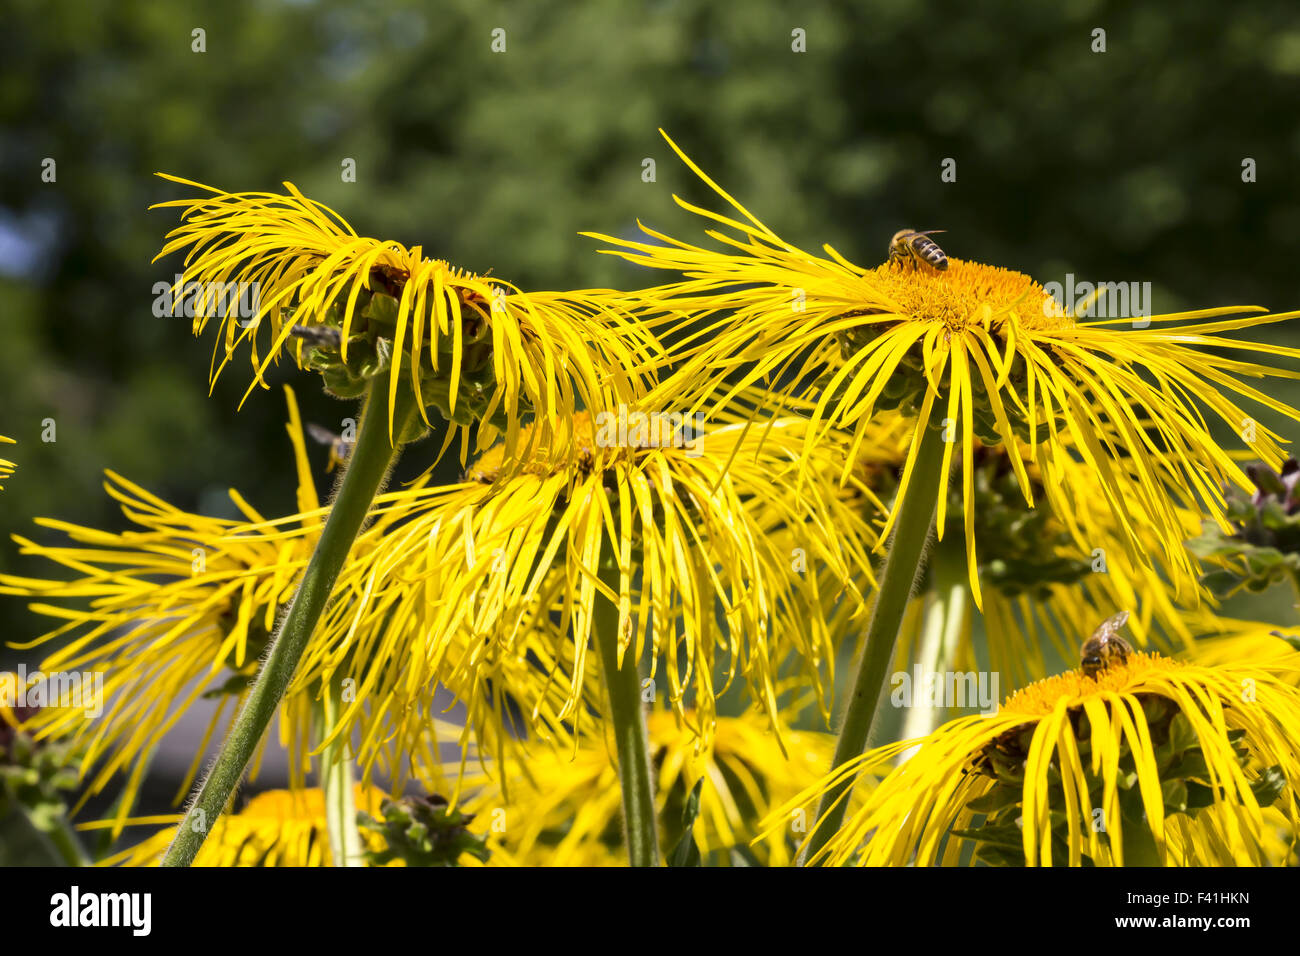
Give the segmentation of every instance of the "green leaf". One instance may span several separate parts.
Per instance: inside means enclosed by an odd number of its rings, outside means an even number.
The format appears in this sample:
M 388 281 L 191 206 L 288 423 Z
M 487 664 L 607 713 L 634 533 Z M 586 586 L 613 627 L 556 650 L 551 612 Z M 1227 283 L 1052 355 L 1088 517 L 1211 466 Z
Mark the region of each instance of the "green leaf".
M 395 331 L 399 309 L 399 303 L 397 299 L 385 293 L 375 293 L 371 299 L 365 312 L 372 322 L 390 334 Z
M 255 675 L 234 674 L 217 687 L 206 691 L 200 696 L 207 700 L 217 699 L 229 695 L 236 696 L 244 692 L 252 682 Z
M 1241 543 L 1229 538 L 1225 538 L 1217 533 L 1208 533 L 1186 542 L 1186 548 L 1198 557 L 1207 558 L 1232 557 L 1239 553 L 1241 549 Z
M 1216 597 L 1222 599 L 1230 596 L 1241 587 L 1242 577 L 1236 573 L 1225 569 L 1221 569 L 1202 575 L 1201 584 L 1205 587 Z
M 1251 785 L 1251 790 L 1260 806 L 1265 807 L 1269 806 L 1278 799 L 1287 786 L 1287 779 L 1280 766 L 1273 766 L 1266 769 L 1258 780 Z
M 1021 798 L 1023 790 L 1016 787 L 1004 785 L 996 786 L 985 795 L 969 801 L 966 805 L 967 809 L 977 813 L 987 814 L 995 812 L 1018 802 Z
M 1213 790 L 1208 786 L 1192 781 L 1187 781 L 1186 786 L 1187 791 L 1186 802 L 1186 810 L 1190 811 L 1203 809 L 1212 805 L 1214 801 Z
M 1163 782 L 1161 788 L 1165 814 L 1172 814 L 1184 811 L 1187 807 L 1188 797 L 1188 789 L 1186 784 L 1181 780 L 1174 779 Z
M 703 782 L 702 776 L 693 787 L 683 809 L 683 832 L 677 844 L 670 854 L 668 863 L 669 867 L 696 867 L 701 865 L 700 853 L 693 838 L 693 826 L 699 812 L 700 795 Z
M 1011 823 L 1002 825 L 986 826 L 976 829 L 954 829 L 950 831 L 952 835 L 977 841 L 983 845 L 1013 849 L 1017 850 L 1023 856 L 1023 832 L 1018 825 Z

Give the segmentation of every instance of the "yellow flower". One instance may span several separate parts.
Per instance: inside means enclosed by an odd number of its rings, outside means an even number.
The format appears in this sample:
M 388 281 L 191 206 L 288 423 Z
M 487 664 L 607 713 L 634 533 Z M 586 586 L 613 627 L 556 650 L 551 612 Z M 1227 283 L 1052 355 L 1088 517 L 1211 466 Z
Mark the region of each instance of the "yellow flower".
M 1234 402 L 1237 395 L 1295 420 L 1300 413 L 1241 379 L 1270 376 L 1296 378 L 1300 372 L 1231 357 L 1232 352 L 1300 359 L 1296 349 L 1223 337 L 1219 334 L 1285 320 L 1298 314 L 1254 315 L 1254 308 L 1220 308 L 1152 317 L 1141 328 L 1121 329 L 1130 319 L 1083 323 L 1064 311 L 1031 277 L 992 266 L 950 257 L 946 271 L 884 265 L 860 268 L 826 246 L 827 259 L 784 242 L 679 152 L 693 171 L 744 218 L 734 219 L 677 201 L 680 205 L 728 231 L 708 232 L 731 251 L 701 248 L 644 228 L 654 243 L 599 236 L 630 262 L 684 273 L 685 280 L 637 294 L 633 299 L 675 338 L 680 365 L 647 399 L 670 395 L 690 410 L 723 403 L 753 383 L 783 378 L 819 391 L 806 438 L 810 448 L 836 427 L 852 432 L 855 452 L 876 412 L 895 407 L 916 412 L 902 487 L 908 487 L 923 429 L 942 428 L 953 438 L 944 445 L 943 477 L 937 500 L 939 529 L 944 527 L 949 465 L 960 452 L 967 548 L 976 602 L 980 603 L 973 532 L 973 453 L 977 434 L 986 444 L 1007 443 L 1012 466 L 1028 499 L 1027 462 L 1036 463 L 1053 504 L 1066 504 L 1077 495 L 1101 496 L 1113 510 L 1131 556 L 1143 555 L 1137 523 L 1148 515 L 1165 552 L 1181 554 L 1184 528 L 1174 503 L 1200 498 L 1222 510 L 1224 481 L 1250 488 L 1246 476 L 1210 432 L 1202 408 L 1246 436 L 1246 444 L 1273 467 L 1283 460 L 1276 436 Z M 1087 488 L 1068 484 L 1078 473 L 1076 454 L 1086 472 Z
M 1296 668 L 1275 662 L 1201 666 L 1138 651 L 1091 678 L 1073 670 L 1033 684 L 1011 695 L 996 715 L 959 718 L 918 741 L 905 741 L 871 751 L 822 780 L 812 792 L 825 791 L 836 779 L 879 773 L 888 774 L 825 847 L 828 862 L 867 865 L 958 863 L 968 842 L 957 835 L 977 837 L 1005 862 L 1081 865 L 1086 857 L 1093 865 L 1257 865 L 1270 861 L 1264 848 L 1279 845 L 1270 829 L 1279 814 L 1294 835 L 1300 835 L 1300 759 L 1294 743 L 1300 733 L 1300 690 L 1291 684 Z M 890 770 L 897 757 L 919 743 L 914 756 Z M 767 827 L 785 823 L 778 810 Z
M 1135 528 L 1146 558 L 1135 562 L 1124 548 L 1124 534 L 1099 487 L 1089 483 L 1086 468 L 1079 459 L 1064 455 L 1060 464 L 1075 495 L 1067 505 L 1046 490 L 1041 472 L 1031 460 L 1024 468 L 1036 506 L 1027 506 L 1005 444 L 988 446 L 976 439 L 974 446 L 974 526 L 983 594 L 983 630 L 989 653 L 989 667 L 1015 687 L 1046 675 L 1053 656 L 1071 662 L 1097 622 L 1125 609 L 1132 612 L 1126 630 L 1137 645 L 1171 651 L 1189 644 L 1197 627 L 1207 625 L 1194 565 L 1189 568 L 1182 557 L 1162 552 L 1157 530 L 1145 515 L 1135 516 Z M 846 493 L 878 527 L 884 524 L 911 443 L 912 424 L 898 412 L 884 412 L 867 424 Z M 975 622 L 963 582 L 969 575 L 962 547 L 952 545 L 961 506 L 959 499 L 946 515 L 949 535 L 930 550 L 926 591 L 944 598 L 944 611 L 961 637 L 950 664 L 976 666 L 971 630 Z M 1175 509 L 1187 536 L 1199 529 L 1200 513 L 1188 508 Z M 906 660 L 919 639 L 915 631 L 905 631 L 900 639 L 899 659 Z M 848 439 L 840 438 L 845 455 L 849 453 Z M 950 506 L 960 496 L 949 490 Z
M 16 536 L 22 554 L 41 556 L 78 574 L 73 580 L 0 575 L 0 593 L 35 599 L 30 609 L 62 623 L 22 649 L 68 640 L 40 663 L 43 671 L 103 671 L 106 712 L 91 722 L 80 709 L 46 709 L 34 724 L 40 736 L 68 737 L 86 745 L 83 772 L 94 770 L 85 798 L 127 774 L 117 821 L 125 821 L 157 744 L 202 694 L 220 698 L 185 782 L 193 781 L 209 742 L 233 719 L 316 545 L 327 511 L 321 506 L 306 454 L 302 425 L 293 391 L 286 389 L 297 474 L 299 514 L 268 520 L 232 490 L 243 521 L 216 519 L 177 509 L 111 471 L 105 486 L 138 530 L 113 534 L 42 518 L 37 524 L 67 534 L 71 543 L 53 546 Z M 358 730 L 355 754 L 368 780 L 376 767 L 400 778 L 412 773 L 429 780 L 442 765 L 440 746 L 449 739 L 500 755 L 515 746 L 513 702 L 529 699 L 535 726 L 565 731 L 557 714 L 569 698 L 554 678 L 573 664 L 528 634 L 507 645 L 485 643 L 465 629 L 446 634 L 441 653 L 465 666 L 453 671 L 412 665 L 409 652 L 427 633 L 423 602 L 402 606 L 411 589 L 397 551 L 409 538 L 407 501 L 424 504 L 425 478 L 407 488 L 377 497 L 369 524 L 357 538 L 280 710 L 279 740 L 290 752 L 291 782 L 301 786 L 310 751 L 346 731 Z M 325 681 L 353 680 L 344 718 L 324 740 L 308 741 L 313 705 Z M 434 717 L 447 705 L 434 697 L 441 685 L 468 708 L 463 726 L 451 728 Z
M 191 781 L 216 730 L 233 718 L 274 631 L 277 617 L 294 593 L 325 519 L 309 464 L 293 391 L 286 389 L 298 485 L 299 514 L 269 522 L 232 488 L 230 495 L 245 520 L 217 519 L 182 511 L 111 471 L 104 486 L 137 529 L 115 534 L 51 519 L 38 519 L 36 524 L 68 535 L 67 544 L 45 544 L 15 535 L 21 554 L 40 556 L 75 573 L 73 580 L 0 575 L 0 593 L 32 598 L 31 610 L 61 623 L 34 641 L 14 645 L 24 649 L 53 643 L 60 646 L 41 662 L 42 671 L 103 671 L 105 710 L 93 721 L 79 708 L 45 708 L 36 715 L 33 725 L 38 736 L 68 737 L 85 746 L 83 773 L 94 773 L 84 797 L 95 794 L 124 772 L 127 777 L 118 822 L 126 819 L 154 748 L 202 693 L 221 698 L 185 781 Z M 291 774 L 299 780 L 305 765 L 311 704 L 322 673 L 316 671 L 300 675 L 281 711 L 280 740 L 292 751 Z M 400 517 L 398 511 L 382 513 L 360 536 L 338 580 L 336 594 L 365 589 L 373 546 Z M 314 638 L 326 643 L 337 630 L 348 628 L 346 602 L 334 603 Z M 424 751 L 408 751 L 409 760 L 435 766 L 440 763 L 436 743 Z
M 733 862 L 733 854 L 760 865 L 783 866 L 791 862 L 794 848 L 785 828 L 756 839 L 755 825 L 773 809 L 824 774 L 834 743 L 827 734 L 787 731 L 784 752 L 761 714 L 752 711 L 740 717 L 719 717 L 712 741 L 706 746 L 669 711 L 657 710 L 649 717 L 650 757 L 657 771 L 656 806 L 663 846 L 671 849 L 680 837 L 683 806 L 693 786 L 702 779 L 699 809 L 691 835 L 705 863 Z M 612 743 L 587 736 L 573 750 L 556 749 L 468 775 L 464 784 L 471 793 L 462 808 L 477 816 L 471 828 L 487 836 L 492 853 L 488 866 L 625 866 L 627 861 L 621 850 L 619 778 L 611 757 Z
M 617 416 L 598 422 L 581 413 L 573 421 L 578 453 L 566 466 L 546 454 L 508 466 L 499 446 L 478 459 L 462 483 L 421 490 L 400 504 L 409 520 L 384 538 L 373 566 L 386 585 L 356 618 L 359 633 L 371 633 L 384 621 L 384 658 L 400 662 L 378 692 L 394 695 L 394 717 L 427 700 L 436 680 L 490 690 L 476 674 L 483 661 L 530 646 L 550 684 L 543 696 L 512 701 L 521 716 L 548 737 L 562 721 L 585 722 L 600 691 L 589 679 L 588 651 L 597 596 L 616 605 L 619 652 L 651 663 L 650 675 L 695 734 L 712 733 L 716 698 L 741 675 L 751 696 L 769 714 L 777 713 L 776 667 L 792 654 L 809 687 L 824 696 L 834 656 L 824 608 L 841 595 L 821 593 L 815 569 L 824 563 L 843 582 L 867 562 L 866 546 L 841 532 L 856 521 L 834 495 L 812 482 L 795 495 L 792 480 L 801 466 L 802 422 L 792 419 L 765 429 L 762 437 L 742 426 L 717 428 L 700 437 L 675 431 L 654 445 L 620 437 Z M 803 554 L 793 554 L 776 531 L 804 528 Z M 552 693 L 558 693 L 559 711 L 550 712 Z
M 1289 668 L 1280 675 L 1290 684 L 1300 686 L 1300 630 L 1296 626 L 1280 629 L 1277 625 L 1215 617 L 1212 623 L 1217 633 L 1200 634 L 1193 644 L 1180 654 L 1180 658 L 1205 666 L 1233 665 L 1242 661 L 1280 663 Z M 1275 807 L 1265 809 L 1265 857 L 1275 865 L 1293 867 L 1300 864 L 1297 854 L 1300 844 L 1288 825 L 1285 814 Z
M 180 280 L 172 287 L 172 310 L 191 314 L 196 335 L 215 317 L 224 332 L 214 350 L 214 379 L 244 341 L 249 344 L 254 371 L 253 390 L 288 345 L 299 363 L 325 370 L 327 385 L 387 374 L 390 421 L 399 387 L 413 391 L 427 426 L 426 404 L 435 404 L 466 438 L 475 420 L 481 420 L 477 447 L 489 447 L 502 425 L 513 448 L 522 416 L 531 408 L 548 439 L 565 433 L 564 423 L 577 407 L 609 407 L 637 396 L 656 352 L 653 336 L 635 320 L 608 305 L 603 293 L 523 293 L 505 280 L 474 275 L 441 260 L 426 258 L 422 249 L 358 236 L 341 216 L 285 183 L 290 194 L 230 193 L 171 176 L 163 176 L 208 195 L 156 204 L 183 209 L 183 223 L 171 231 L 158 258 L 188 248 Z M 295 326 L 311 338 L 294 337 Z
M 14 463 L 6 459 L 0 458 L 0 480 L 6 479 L 12 475 L 15 467 Z M 17 443 L 12 439 L 0 434 L 0 444 L 13 444 Z M 0 491 L 4 487 L 0 484 Z
M 308 465 L 295 403 L 289 390 L 291 426 L 299 483 L 298 500 L 305 513 L 295 521 L 295 538 L 272 542 L 238 532 L 241 522 L 183 512 L 110 470 L 104 488 L 138 529 L 114 534 L 51 519 L 37 519 L 37 525 L 67 534 L 70 544 L 48 545 L 15 535 L 21 554 L 40 556 L 80 575 L 72 580 L 0 575 L 0 592 L 34 599 L 30 610 L 63 623 L 35 640 L 17 646 L 27 648 L 53 643 L 62 645 L 40 663 L 43 671 L 104 671 L 105 714 L 93 723 L 74 709 L 45 709 L 36 718 L 41 736 L 69 736 L 87 745 L 83 768 L 98 767 L 87 794 L 98 792 L 120 772 L 128 772 L 126 807 L 132 802 L 154 747 L 217 675 L 228 671 L 231 696 L 223 696 L 190 770 L 192 778 L 205 746 L 222 719 L 234 715 L 228 704 L 251 678 L 273 630 L 277 613 L 293 594 L 296 578 L 308 559 L 323 518 Z M 233 489 L 230 497 L 250 522 L 265 520 Z
M 222 815 L 213 825 L 212 830 L 192 865 L 206 867 L 332 867 L 324 795 L 319 788 L 302 790 L 270 790 L 254 796 L 240 812 Z M 101 866 L 155 867 L 170 844 L 179 815 L 130 821 L 132 825 L 148 823 L 171 824 L 150 837 L 103 860 Z M 381 791 L 358 785 L 355 789 L 355 804 L 359 810 L 377 813 L 383 798 Z M 382 840 L 369 831 L 363 831 L 363 840 L 371 850 L 382 849 Z

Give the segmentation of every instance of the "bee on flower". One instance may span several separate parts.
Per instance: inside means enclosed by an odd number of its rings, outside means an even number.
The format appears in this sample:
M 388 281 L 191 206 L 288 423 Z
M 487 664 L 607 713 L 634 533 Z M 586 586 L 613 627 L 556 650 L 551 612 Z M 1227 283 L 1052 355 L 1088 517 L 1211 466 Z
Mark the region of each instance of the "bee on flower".
M 922 738 L 878 747 L 837 769 L 798 799 L 837 789 L 846 776 L 880 781 L 819 852 L 829 865 L 954 865 L 975 857 L 992 865 L 1199 866 L 1283 863 L 1300 832 L 1300 760 L 1292 743 L 1300 729 L 1300 693 L 1294 661 L 1234 661 L 1219 665 L 1185 662 L 1142 651 L 1114 660 L 1091 676 L 1077 669 L 1039 681 L 1008 696 L 994 716 L 959 717 Z M 764 832 L 785 823 L 780 809 L 771 815 Z M 1278 822 L 1291 834 L 1288 842 L 1277 839 Z M 896 761 L 911 748 L 915 753 L 901 764 Z

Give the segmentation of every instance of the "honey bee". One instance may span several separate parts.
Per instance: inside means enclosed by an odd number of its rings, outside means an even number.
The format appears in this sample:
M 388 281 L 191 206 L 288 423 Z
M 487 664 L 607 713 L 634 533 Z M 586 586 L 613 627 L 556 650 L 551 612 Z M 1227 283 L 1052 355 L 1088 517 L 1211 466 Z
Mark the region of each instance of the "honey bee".
M 306 345 L 312 347 L 333 348 L 337 349 L 341 345 L 342 335 L 340 330 L 331 326 L 317 325 L 306 326 L 302 325 L 294 325 L 291 330 L 292 335 L 303 340 Z
M 330 454 L 327 472 L 332 472 L 337 466 L 346 462 L 352 447 L 352 442 L 345 440 L 342 436 L 314 423 L 307 423 L 306 427 L 309 435 L 318 443 L 328 446 L 330 450 Z
M 1080 669 L 1085 676 L 1095 678 L 1099 673 L 1113 664 L 1124 662 L 1133 651 L 1132 646 L 1119 635 L 1119 630 L 1126 624 L 1130 615 L 1130 611 L 1123 611 L 1109 618 L 1100 625 L 1093 634 L 1082 646 Z
M 912 264 L 915 269 L 923 263 L 937 271 L 945 271 L 948 266 L 947 256 L 939 246 L 927 236 L 946 230 L 932 230 L 921 232 L 909 229 L 902 229 L 895 233 L 890 241 L 888 249 L 888 261 L 892 263 L 897 262 L 901 265 Z

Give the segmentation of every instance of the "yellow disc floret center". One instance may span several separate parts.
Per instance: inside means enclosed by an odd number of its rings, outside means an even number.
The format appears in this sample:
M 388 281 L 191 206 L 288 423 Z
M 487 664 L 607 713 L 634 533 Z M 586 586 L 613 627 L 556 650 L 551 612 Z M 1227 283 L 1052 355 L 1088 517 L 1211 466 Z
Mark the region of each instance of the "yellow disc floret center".
M 1134 651 L 1125 661 L 1113 663 L 1093 677 L 1086 676 L 1079 670 L 1068 671 L 1033 683 L 1013 693 L 1001 708 L 1002 712 L 1038 717 L 1050 714 L 1062 698 L 1068 699 L 1071 705 L 1109 693 L 1123 693 L 1129 691 L 1133 685 L 1154 672 L 1168 672 L 1186 667 L 1182 663 L 1158 654 Z
M 925 267 L 886 263 L 867 273 L 866 278 L 882 296 L 897 304 L 900 313 L 919 321 L 941 323 L 955 333 L 974 325 L 985 325 L 996 329 L 1000 323 L 1010 320 L 1019 327 L 1031 329 L 1049 329 L 1071 327 L 1074 323 L 1061 306 L 1039 283 L 1023 273 L 975 262 L 950 258 L 947 270 L 939 271 Z

